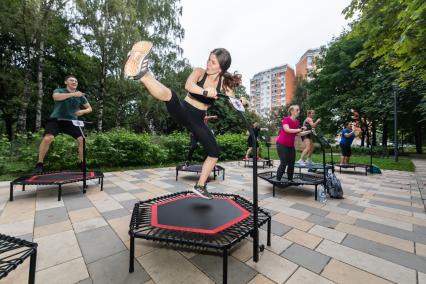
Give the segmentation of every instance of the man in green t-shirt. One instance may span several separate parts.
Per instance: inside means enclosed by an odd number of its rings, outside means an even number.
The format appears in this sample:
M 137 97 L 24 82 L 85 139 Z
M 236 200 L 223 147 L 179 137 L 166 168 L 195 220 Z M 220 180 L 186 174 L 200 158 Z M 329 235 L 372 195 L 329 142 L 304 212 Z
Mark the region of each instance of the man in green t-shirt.
M 44 159 L 55 136 L 60 133 L 64 133 L 69 135 L 76 139 L 79 147 L 79 166 L 83 171 L 83 138 L 79 128 L 72 123 L 71 120 L 75 120 L 81 116 L 92 112 L 92 109 L 84 93 L 77 91 L 78 81 L 76 77 L 71 75 L 65 76 L 65 88 L 58 88 L 53 91 L 53 99 L 55 103 L 54 108 L 47 122 L 45 129 L 45 133 L 39 148 L 39 152 L 38 161 L 36 165 L 36 172 L 40 173 L 44 171 L 43 164 Z

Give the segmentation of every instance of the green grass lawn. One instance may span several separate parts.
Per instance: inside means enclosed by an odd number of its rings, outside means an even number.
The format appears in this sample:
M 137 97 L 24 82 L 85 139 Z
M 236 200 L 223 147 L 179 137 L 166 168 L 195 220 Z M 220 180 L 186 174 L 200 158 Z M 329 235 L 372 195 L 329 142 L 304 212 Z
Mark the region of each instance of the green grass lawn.
M 416 168 L 409 158 L 405 157 L 400 157 L 398 163 L 394 162 L 393 157 L 386 158 L 376 157 L 373 156 L 373 163 L 381 169 L 384 170 L 390 170 L 409 171 L 413 172 Z M 362 156 L 352 156 L 349 162 L 355 163 L 370 164 L 370 158 L 367 154 Z M 322 163 L 322 154 L 315 154 L 312 156 L 312 160 L 317 163 Z M 279 159 L 276 150 L 271 148 L 270 151 L 270 155 L 271 159 L 277 160 Z M 333 156 L 334 163 L 340 163 L 340 154 L 335 153 Z M 267 158 L 267 149 L 262 147 L 262 156 Z M 326 153 L 326 160 L 329 164 L 331 161 L 330 153 Z M 301 152 L 297 152 L 296 160 L 298 160 L 300 156 Z

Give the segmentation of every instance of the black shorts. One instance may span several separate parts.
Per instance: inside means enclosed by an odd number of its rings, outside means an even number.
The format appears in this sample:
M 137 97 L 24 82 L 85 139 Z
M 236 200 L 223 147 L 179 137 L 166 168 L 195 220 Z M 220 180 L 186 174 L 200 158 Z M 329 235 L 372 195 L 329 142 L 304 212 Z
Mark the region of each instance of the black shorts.
M 351 146 L 340 144 L 342 156 L 349 157 L 351 156 Z
M 67 134 L 76 139 L 82 136 L 82 134 L 80 131 L 79 127 L 73 125 L 71 121 L 63 121 L 52 118 L 49 118 L 46 124 L 45 131 L 44 135 L 49 134 L 56 136 L 61 133 Z
M 252 148 L 253 146 L 253 141 L 250 136 L 249 138 L 248 136 L 247 143 L 248 147 Z M 256 139 L 257 147 L 259 147 L 260 143 L 258 139 L 257 141 Z
M 301 140 L 304 141 L 306 139 L 310 139 L 311 141 L 313 137 L 312 134 L 308 134 L 304 136 L 301 136 Z

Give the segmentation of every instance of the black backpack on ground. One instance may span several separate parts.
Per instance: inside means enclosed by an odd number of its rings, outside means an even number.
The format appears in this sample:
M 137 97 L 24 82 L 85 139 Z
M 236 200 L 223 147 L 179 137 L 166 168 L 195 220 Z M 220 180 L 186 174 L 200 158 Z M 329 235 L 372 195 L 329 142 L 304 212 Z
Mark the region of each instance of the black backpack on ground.
M 331 198 L 342 199 L 343 197 L 343 190 L 340 181 L 336 176 L 334 173 L 328 173 L 326 177 L 326 184 L 328 191 L 329 194 Z

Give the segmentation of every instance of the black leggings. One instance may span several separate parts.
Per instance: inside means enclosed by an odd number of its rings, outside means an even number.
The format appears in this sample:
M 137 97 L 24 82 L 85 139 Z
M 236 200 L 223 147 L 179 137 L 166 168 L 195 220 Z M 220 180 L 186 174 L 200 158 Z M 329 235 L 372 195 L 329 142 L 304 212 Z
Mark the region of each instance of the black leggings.
M 172 96 L 170 100 L 166 102 L 166 106 L 168 111 L 172 118 L 185 127 L 193 134 L 195 138 L 203 147 L 206 153 L 209 157 L 218 158 L 219 156 L 219 146 L 218 146 L 214 136 L 210 130 L 204 122 L 204 118 L 206 114 L 206 111 L 197 108 L 185 101 L 181 101 L 174 91 L 172 91 Z
M 281 180 L 282 177 L 287 167 L 287 172 L 288 180 L 292 180 L 293 178 L 294 169 L 296 154 L 295 148 L 293 147 L 287 147 L 278 143 L 276 145 L 278 154 L 280 159 L 280 164 L 277 171 L 277 177 L 276 175 L 277 180 Z
M 192 157 L 195 150 L 196 150 L 198 143 L 198 142 L 194 135 L 191 135 L 190 138 L 190 147 L 188 153 L 187 161 L 192 161 Z

